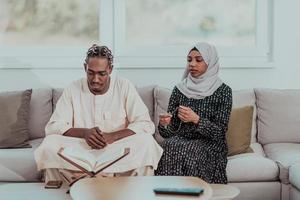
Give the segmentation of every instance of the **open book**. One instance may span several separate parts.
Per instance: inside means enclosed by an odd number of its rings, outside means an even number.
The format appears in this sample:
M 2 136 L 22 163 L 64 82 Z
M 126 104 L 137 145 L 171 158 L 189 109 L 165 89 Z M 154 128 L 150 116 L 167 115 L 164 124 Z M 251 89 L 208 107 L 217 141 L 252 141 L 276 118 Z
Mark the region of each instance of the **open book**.
M 66 161 L 92 177 L 118 161 L 123 158 L 129 154 L 130 150 L 129 148 L 116 149 L 112 149 L 108 150 L 106 148 L 99 150 L 89 150 L 77 148 L 67 147 L 66 148 L 62 148 L 58 151 L 58 155 Z

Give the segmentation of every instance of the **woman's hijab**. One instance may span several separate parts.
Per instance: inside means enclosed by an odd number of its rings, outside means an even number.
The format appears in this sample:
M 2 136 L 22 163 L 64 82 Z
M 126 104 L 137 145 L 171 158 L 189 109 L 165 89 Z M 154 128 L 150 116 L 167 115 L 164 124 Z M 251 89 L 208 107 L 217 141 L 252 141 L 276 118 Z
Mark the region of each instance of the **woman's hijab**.
M 218 76 L 219 68 L 219 64 L 218 60 L 219 60 L 216 49 L 214 46 L 207 43 L 201 42 L 203 43 L 198 43 L 191 48 L 189 52 L 195 47 L 200 53 L 208 67 L 205 73 L 196 78 L 192 77 L 189 71 L 189 66 L 187 65 L 181 82 L 176 85 L 177 87 L 186 97 L 196 99 L 202 99 L 213 94 L 222 84 L 222 80 Z

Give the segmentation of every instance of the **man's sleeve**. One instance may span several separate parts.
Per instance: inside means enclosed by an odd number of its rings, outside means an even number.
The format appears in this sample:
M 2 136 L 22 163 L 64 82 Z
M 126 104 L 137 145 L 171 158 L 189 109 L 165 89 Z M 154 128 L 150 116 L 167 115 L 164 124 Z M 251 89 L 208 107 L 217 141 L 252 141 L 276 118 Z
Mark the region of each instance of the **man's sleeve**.
M 144 133 L 149 134 L 153 134 L 155 130 L 155 127 L 149 115 L 149 112 L 146 106 L 137 92 L 134 86 L 129 81 L 128 86 L 128 88 L 125 97 L 126 95 L 126 104 L 125 102 L 127 117 L 129 124 L 127 128 L 131 130 L 137 134 L 142 134 Z
M 45 131 L 46 135 L 55 134 L 62 134 L 64 133 L 71 128 L 72 128 L 73 114 L 73 109 L 71 97 L 71 93 L 70 93 L 69 89 L 65 89 L 63 93 L 59 99 L 56 105 L 56 108 L 49 121 L 46 126 Z

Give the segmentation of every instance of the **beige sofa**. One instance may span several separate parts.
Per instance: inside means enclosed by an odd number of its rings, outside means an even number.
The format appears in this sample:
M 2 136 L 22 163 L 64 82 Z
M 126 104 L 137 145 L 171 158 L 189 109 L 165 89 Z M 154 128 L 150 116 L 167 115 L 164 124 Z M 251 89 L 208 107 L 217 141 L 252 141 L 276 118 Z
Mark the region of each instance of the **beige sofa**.
M 285 200 L 290 199 L 295 200 L 300 198 L 300 130 L 296 128 L 300 125 L 300 90 L 277 90 L 257 89 L 246 91 L 236 91 L 233 95 L 233 107 L 240 107 L 246 105 L 252 105 L 255 107 L 254 112 L 251 146 L 255 152 L 237 155 L 228 158 L 227 174 L 228 174 L 229 183 L 238 187 L 242 191 L 237 199 Z M 1 192 L 1 183 L 8 182 L 36 182 L 40 181 L 40 174 L 36 169 L 33 153 L 36 147 L 42 142 L 44 135 L 44 128 L 52 113 L 62 90 L 52 89 L 39 89 L 33 90 L 31 102 L 29 127 L 30 129 L 30 143 L 34 147 L 27 149 L 0 149 L 0 194 Z M 157 86 L 150 86 L 137 89 L 148 108 L 151 117 L 157 126 L 158 120 L 158 115 L 166 109 L 171 91 Z M 163 140 L 157 133 L 155 137 L 159 143 Z

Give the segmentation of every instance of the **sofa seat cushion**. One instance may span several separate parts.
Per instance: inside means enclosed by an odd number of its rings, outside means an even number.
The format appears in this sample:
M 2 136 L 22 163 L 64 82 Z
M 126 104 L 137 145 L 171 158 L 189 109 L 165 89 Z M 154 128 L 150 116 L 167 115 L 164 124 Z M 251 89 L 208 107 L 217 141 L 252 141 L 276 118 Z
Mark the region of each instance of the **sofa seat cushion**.
M 289 180 L 291 184 L 299 190 L 300 190 L 300 163 L 299 163 L 292 165 L 289 169 Z
M 300 198 L 300 190 L 296 189 L 298 188 L 292 187 L 290 188 L 290 192 L 289 196 L 290 198 L 288 199 L 293 200 L 299 200 Z
M 38 181 L 40 178 L 40 174 L 37 170 L 36 163 L 34 157 L 34 153 L 35 149 L 39 146 L 43 139 L 42 138 L 40 139 L 31 140 L 30 139 L 29 144 L 31 144 L 32 148 L 9 149 L 0 149 L 0 181 Z
M 259 154 L 253 153 L 246 153 L 237 155 L 228 158 L 227 171 L 228 182 L 254 182 L 271 181 L 278 180 L 279 169 L 278 168 L 275 162 Z
M 300 144 L 294 143 L 272 143 L 274 144 L 270 144 L 264 145 L 264 149 L 267 156 L 268 157 L 273 160 L 277 162 L 280 168 L 280 179 L 282 183 L 287 184 L 289 183 L 289 167 L 296 163 L 300 163 Z
M 269 181 L 278 180 L 279 171 L 278 167 L 275 162 L 265 157 L 262 146 L 258 143 L 251 143 L 251 147 L 255 153 L 245 153 L 232 156 L 228 157 L 227 171 L 228 181 L 231 182 L 254 182 Z

